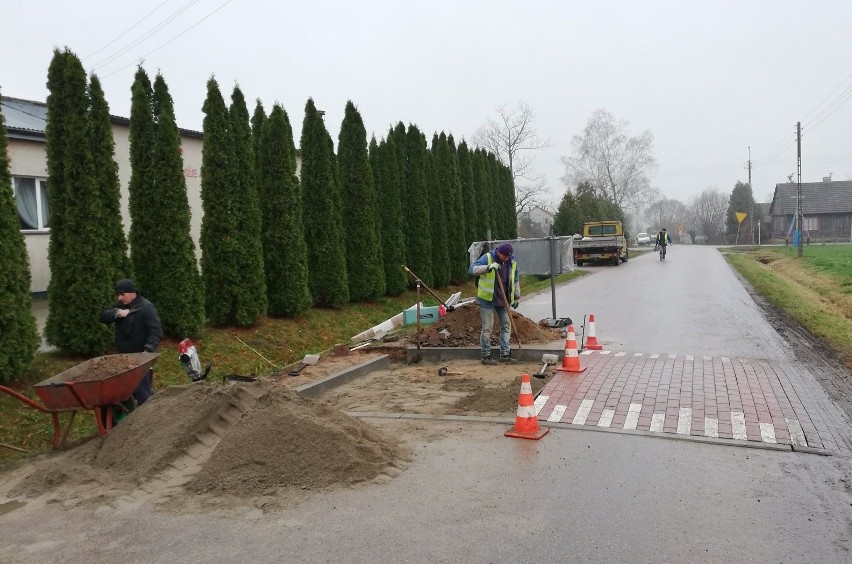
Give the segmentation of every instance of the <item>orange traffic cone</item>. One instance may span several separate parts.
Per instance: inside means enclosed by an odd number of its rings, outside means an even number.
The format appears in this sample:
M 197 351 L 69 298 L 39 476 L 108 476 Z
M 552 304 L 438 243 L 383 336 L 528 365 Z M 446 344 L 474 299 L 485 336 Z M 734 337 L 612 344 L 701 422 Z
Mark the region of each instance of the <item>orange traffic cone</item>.
M 562 366 L 556 370 L 559 371 L 577 373 L 583 372 L 585 368 L 581 367 L 578 354 L 576 340 L 573 325 L 569 325 L 565 351 Z
M 585 342 L 584 347 L 585 349 L 596 350 L 602 350 L 602 345 L 598 341 L 596 336 L 595 323 L 595 318 L 594 314 L 590 314 L 589 321 L 588 335 Z
M 535 440 L 539 439 L 549 432 L 549 428 L 544 428 L 539 426 L 531 387 L 530 374 L 524 373 L 522 377 L 521 389 L 519 395 L 518 406 L 516 416 L 515 425 L 505 432 L 503 436 L 510 437 L 521 438 Z

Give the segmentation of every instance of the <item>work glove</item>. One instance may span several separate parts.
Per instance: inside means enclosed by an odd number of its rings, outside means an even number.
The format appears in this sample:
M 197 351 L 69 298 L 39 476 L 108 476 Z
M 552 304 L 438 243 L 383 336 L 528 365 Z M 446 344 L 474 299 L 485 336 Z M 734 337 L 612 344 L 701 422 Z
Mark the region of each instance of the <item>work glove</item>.
M 488 267 L 488 271 L 493 272 L 498 272 L 500 268 L 500 264 L 496 262 L 492 262 Z
M 516 300 L 511 303 L 511 307 L 514 309 L 517 309 L 519 305 L 519 302 Z

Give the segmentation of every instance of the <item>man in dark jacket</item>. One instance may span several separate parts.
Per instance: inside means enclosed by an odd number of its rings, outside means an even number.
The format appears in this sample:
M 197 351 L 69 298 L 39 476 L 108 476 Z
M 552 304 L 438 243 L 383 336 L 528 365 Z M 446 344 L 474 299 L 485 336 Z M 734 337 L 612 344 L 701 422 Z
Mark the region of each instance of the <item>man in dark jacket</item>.
M 100 321 L 107 324 L 115 323 L 115 346 L 118 353 L 156 352 L 159 343 L 163 336 L 162 325 L 156 308 L 150 301 L 139 295 L 133 281 L 128 279 L 117 281 L 115 288 L 117 302 L 100 313 Z M 140 405 L 155 393 L 152 386 L 153 374 L 150 368 L 132 395 Z

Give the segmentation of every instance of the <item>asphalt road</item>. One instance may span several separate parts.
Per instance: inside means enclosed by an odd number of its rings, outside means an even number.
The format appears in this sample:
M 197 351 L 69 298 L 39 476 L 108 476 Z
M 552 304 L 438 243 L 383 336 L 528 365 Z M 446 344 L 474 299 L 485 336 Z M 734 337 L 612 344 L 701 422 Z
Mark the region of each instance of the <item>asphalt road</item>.
M 852 559 L 852 460 L 847 450 L 828 456 L 706 443 L 608 431 L 555 428 L 539 442 L 503 438 L 503 426 L 482 423 L 417 422 L 451 430 L 446 438 L 417 446 L 413 465 L 391 482 L 320 495 L 295 509 L 264 515 L 257 511 L 238 516 L 176 515 L 143 507 L 132 509 L 68 509 L 35 502 L 0 516 L 0 561 L 5 562 L 482 562 L 790 562 L 849 563 Z M 616 267 L 595 267 L 593 275 L 558 288 L 557 314 L 581 320 L 584 314 L 595 313 L 598 339 L 613 350 L 793 360 L 787 345 L 768 323 L 723 259 L 712 248 L 675 246 L 664 264 L 651 253 Z M 525 298 L 519 311 L 534 319 L 551 316 L 550 293 Z M 825 417 L 842 418 L 812 376 L 811 391 Z M 389 433 L 400 422 L 373 420 Z

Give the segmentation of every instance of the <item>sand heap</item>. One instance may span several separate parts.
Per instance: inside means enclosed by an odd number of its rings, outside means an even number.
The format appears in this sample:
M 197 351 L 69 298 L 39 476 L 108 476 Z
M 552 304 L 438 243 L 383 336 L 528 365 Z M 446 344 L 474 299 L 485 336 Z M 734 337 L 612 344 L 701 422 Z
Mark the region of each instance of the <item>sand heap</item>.
M 421 346 L 461 347 L 466 346 L 478 346 L 481 326 L 479 306 L 474 302 L 447 312 L 445 316 L 434 323 L 422 326 Z M 549 343 L 563 339 L 561 330 L 544 327 L 515 311 L 511 311 L 512 320 L 517 336 L 523 344 L 534 343 Z M 491 338 L 492 346 L 497 346 L 499 339 L 499 321 L 496 316 Z M 416 333 L 410 337 L 410 343 L 416 345 Z M 517 341 L 514 333 L 511 339 L 513 344 Z
M 179 470 L 182 492 L 219 494 L 244 498 L 278 495 L 291 488 L 303 490 L 368 481 L 383 473 L 394 477 L 410 457 L 407 448 L 361 421 L 299 396 L 294 392 L 269 382 L 223 386 L 204 383 L 171 387 L 159 393 L 132 413 L 103 439 L 96 438 L 67 452 L 37 461 L 32 472 L 14 488 L 12 495 L 35 496 L 51 492 L 60 500 L 83 487 L 100 492 L 97 500 L 104 501 L 104 491 L 119 496 L 140 486 L 159 483 Z

